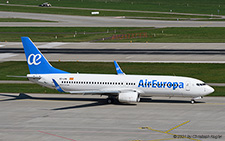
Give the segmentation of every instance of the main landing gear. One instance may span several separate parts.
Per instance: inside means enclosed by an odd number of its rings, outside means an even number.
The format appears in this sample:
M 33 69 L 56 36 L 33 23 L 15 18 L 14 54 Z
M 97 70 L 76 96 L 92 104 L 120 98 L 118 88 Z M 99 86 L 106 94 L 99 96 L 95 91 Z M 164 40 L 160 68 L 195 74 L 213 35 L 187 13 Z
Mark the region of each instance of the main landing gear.
M 106 100 L 108 104 L 118 103 L 120 101 L 118 101 L 116 96 L 108 96 L 108 98 Z
M 107 98 L 107 102 L 108 104 L 112 104 L 113 103 L 113 99 L 111 98 Z

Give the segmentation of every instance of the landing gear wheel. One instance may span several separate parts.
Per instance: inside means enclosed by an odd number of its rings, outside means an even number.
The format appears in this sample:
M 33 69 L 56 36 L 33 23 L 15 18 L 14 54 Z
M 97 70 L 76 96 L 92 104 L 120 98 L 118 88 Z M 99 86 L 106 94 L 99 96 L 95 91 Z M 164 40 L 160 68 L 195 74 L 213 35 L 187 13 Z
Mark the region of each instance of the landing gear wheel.
M 192 99 L 191 102 L 191 104 L 194 104 L 195 102 L 196 101 Z
M 111 98 L 107 98 L 107 103 L 109 104 L 113 103 L 113 99 Z

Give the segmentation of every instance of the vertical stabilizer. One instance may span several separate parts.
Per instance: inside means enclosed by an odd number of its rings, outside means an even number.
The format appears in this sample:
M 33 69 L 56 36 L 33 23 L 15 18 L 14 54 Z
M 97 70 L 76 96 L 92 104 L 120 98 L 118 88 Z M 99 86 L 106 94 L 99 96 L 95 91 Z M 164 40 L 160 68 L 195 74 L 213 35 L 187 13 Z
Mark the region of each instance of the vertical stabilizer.
M 69 73 L 55 68 L 54 68 L 43 55 L 30 39 L 29 37 L 21 37 L 22 42 L 24 49 L 24 50 L 26 57 L 27 63 L 29 68 L 30 74 L 44 74 L 61 73 Z

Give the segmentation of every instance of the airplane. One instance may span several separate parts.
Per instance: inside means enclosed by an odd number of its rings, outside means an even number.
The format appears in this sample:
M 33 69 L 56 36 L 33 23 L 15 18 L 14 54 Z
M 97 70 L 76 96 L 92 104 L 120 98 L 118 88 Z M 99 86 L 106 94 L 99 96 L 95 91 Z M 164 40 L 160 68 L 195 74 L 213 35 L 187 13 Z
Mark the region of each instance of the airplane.
M 29 37 L 21 37 L 22 42 L 26 58 L 30 73 L 26 77 L 31 81 L 40 85 L 57 90 L 64 93 L 77 94 L 104 95 L 108 96 L 107 101 L 109 103 L 115 102 L 115 100 L 121 103 L 134 103 L 139 102 L 141 97 L 185 97 L 191 98 L 191 104 L 195 103 L 195 100 L 200 99 L 204 96 L 214 92 L 214 89 L 200 80 L 194 78 L 178 76 L 171 76 L 149 75 L 128 75 L 124 73 L 115 60 L 114 63 L 117 73 L 118 74 L 90 74 L 70 73 L 53 67 L 35 45 Z

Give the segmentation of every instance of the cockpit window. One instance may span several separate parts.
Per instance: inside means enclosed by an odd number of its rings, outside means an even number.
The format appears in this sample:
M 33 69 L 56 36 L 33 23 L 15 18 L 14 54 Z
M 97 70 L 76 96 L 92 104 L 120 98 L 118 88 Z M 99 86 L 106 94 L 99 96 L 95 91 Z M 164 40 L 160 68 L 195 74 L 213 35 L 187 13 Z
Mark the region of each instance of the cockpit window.
M 203 83 L 196 83 L 197 86 L 205 86 L 207 84 Z

